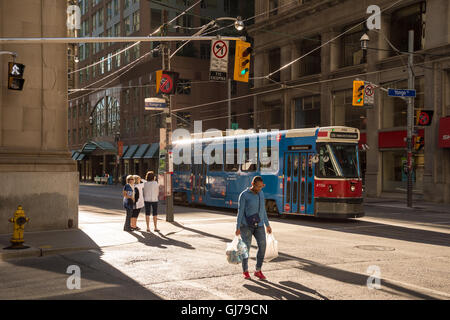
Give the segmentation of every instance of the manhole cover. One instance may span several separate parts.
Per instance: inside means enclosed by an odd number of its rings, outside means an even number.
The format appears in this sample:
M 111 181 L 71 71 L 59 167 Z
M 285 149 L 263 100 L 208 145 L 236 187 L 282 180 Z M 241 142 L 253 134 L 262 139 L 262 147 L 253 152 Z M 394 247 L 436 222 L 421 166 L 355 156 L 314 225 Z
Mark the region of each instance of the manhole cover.
M 396 248 L 382 246 L 370 245 L 359 245 L 361 246 L 356 246 L 356 248 L 364 250 L 375 251 L 394 251 L 395 249 Z

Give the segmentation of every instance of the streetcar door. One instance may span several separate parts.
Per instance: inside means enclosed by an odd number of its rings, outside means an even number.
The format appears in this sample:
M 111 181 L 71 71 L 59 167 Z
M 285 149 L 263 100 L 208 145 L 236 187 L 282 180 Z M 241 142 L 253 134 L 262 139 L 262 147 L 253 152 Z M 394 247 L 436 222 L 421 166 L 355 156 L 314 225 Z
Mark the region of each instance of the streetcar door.
M 192 198 L 191 200 L 195 202 L 200 202 L 204 201 L 204 196 L 206 192 L 206 182 L 205 184 L 206 176 L 206 166 L 202 161 L 202 164 L 194 164 L 192 165 L 193 169 L 193 177 L 192 175 L 193 183 L 193 189 Z
M 300 153 L 285 153 L 284 162 L 284 196 L 283 211 L 290 213 L 295 213 L 299 212 L 299 185 Z
M 312 161 L 313 153 L 303 153 L 301 156 L 301 168 L 300 201 L 300 213 L 307 214 L 314 215 L 314 169 L 315 165 Z

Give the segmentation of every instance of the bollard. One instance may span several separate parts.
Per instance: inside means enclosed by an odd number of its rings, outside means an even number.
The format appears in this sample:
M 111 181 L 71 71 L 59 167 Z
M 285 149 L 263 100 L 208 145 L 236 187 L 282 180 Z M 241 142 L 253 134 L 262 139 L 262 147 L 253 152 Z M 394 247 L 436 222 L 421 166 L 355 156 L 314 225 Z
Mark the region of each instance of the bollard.
M 10 241 L 12 245 L 4 249 L 25 249 L 30 247 L 23 245 L 24 241 L 23 237 L 24 231 L 24 227 L 25 223 L 29 221 L 29 218 L 26 217 L 23 209 L 21 205 L 19 205 L 17 210 L 15 212 L 14 217 L 9 219 L 9 222 L 14 223 L 14 228 L 13 235 Z

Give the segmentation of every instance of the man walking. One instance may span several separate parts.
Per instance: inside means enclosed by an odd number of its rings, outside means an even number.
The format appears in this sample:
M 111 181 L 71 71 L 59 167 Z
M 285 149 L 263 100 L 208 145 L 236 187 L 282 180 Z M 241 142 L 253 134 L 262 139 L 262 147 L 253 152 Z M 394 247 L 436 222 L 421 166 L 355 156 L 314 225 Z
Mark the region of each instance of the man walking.
M 258 176 L 255 176 L 252 181 L 252 186 L 246 189 L 240 194 L 239 199 L 236 232 L 236 236 L 240 235 L 249 250 L 251 245 L 252 235 L 255 237 L 258 247 L 256 269 L 254 275 L 262 280 L 266 279 L 261 270 L 266 248 L 266 236 L 264 226 L 265 225 L 268 233 L 272 232 L 268 219 L 265 207 L 264 193 L 261 191 L 264 186 L 262 177 Z M 248 270 L 248 258 L 242 260 L 243 273 L 245 279 L 251 279 Z

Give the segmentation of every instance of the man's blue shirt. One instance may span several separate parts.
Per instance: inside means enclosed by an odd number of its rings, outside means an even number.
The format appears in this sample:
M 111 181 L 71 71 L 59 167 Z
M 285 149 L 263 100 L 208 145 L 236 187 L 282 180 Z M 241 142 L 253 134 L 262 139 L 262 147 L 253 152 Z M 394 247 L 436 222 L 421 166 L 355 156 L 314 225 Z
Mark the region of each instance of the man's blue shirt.
M 250 188 L 246 188 L 239 196 L 238 207 L 237 225 L 236 229 L 240 229 L 240 225 L 248 225 L 246 220 L 244 216 L 250 216 L 257 213 L 259 214 L 260 220 L 258 226 L 263 226 L 264 224 L 269 227 L 269 223 L 267 213 L 265 209 L 265 205 L 264 194 L 262 190 L 257 194 L 250 190 Z

